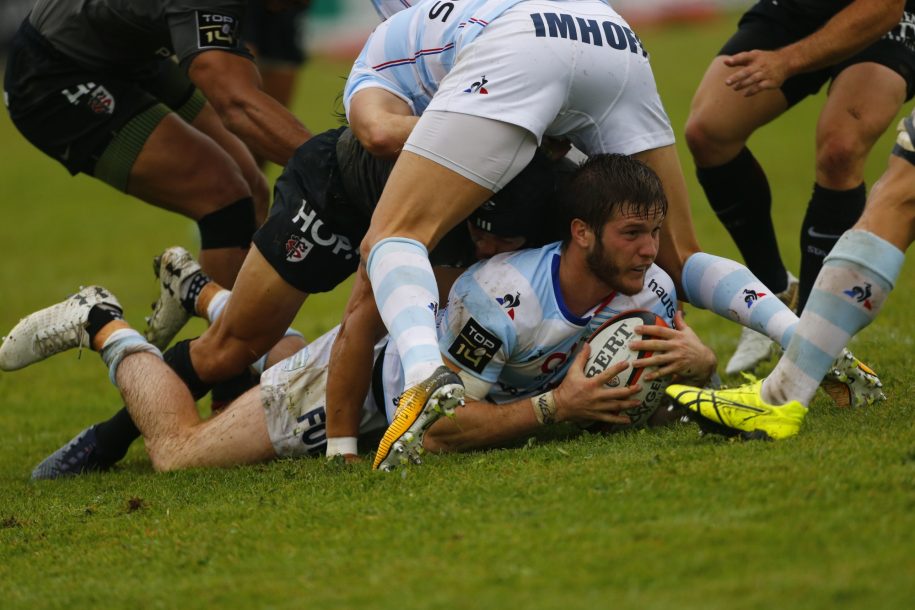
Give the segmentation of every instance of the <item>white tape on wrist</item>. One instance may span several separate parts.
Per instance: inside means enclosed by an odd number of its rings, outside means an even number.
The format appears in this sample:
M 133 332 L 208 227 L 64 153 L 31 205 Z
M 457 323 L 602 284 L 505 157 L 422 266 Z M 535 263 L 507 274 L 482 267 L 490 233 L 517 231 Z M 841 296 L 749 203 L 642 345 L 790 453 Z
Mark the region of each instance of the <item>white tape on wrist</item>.
M 326 457 L 334 457 L 338 455 L 358 455 L 357 437 L 336 437 L 327 439 L 326 452 Z
M 531 401 L 536 418 L 540 424 L 547 425 L 555 423 L 556 419 L 555 417 L 557 409 L 552 391 L 549 391 L 531 398 Z

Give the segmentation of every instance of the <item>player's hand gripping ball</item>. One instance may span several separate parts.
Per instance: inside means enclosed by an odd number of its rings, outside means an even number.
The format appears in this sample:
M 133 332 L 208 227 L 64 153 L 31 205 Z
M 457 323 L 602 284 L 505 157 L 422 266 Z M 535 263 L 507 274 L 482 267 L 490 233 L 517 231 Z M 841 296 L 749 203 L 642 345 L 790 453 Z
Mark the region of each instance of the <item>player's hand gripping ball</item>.
M 591 377 L 620 362 L 626 361 L 630 363 L 638 359 L 650 357 L 654 352 L 649 351 L 634 351 L 628 347 L 631 341 L 642 339 L 654 339 L 634 332 L 636 327 L 643 325 L 669 326 L 664 319 L 647 310 L 627 310 L 608 320 L 592 334 L 588 341 L 591 351 L 585 366 L 586 377 Z M 665 387 L 670 383 L 670 378 L 660 378 L 641 384 L 642 389 L 630 398 L 641 401 L 641 405 L 623 412 L 631 418 L 631 423 L 627 425 L 615 425 L 600 424 L 589 428 L 596 431 L 608 431 L 644 427 L 663 401 Z M 657 369 L 656 365 L 643 368 L 628 368 L 612 379 L 607 385 L 611 387 L 630 386 L 640 382 L 642 376 Z

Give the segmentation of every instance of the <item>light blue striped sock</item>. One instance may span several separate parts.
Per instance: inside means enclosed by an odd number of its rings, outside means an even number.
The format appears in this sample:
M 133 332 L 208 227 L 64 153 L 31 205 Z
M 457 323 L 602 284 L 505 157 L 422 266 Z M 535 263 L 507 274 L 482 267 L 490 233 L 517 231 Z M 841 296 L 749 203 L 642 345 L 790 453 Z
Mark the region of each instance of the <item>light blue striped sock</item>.
M 764 334 L 783 347 L 787 346 L 798 321 L 797 315 L 780 300 L 775 293 L 762 284 L 746 267 L 732 260 L 700 252 L 689 257 L 684 266 L 681 279 L 684 295 L 692 305 L 710 310 L 718 314 Z
M 160 350 L 146 341 L 140 333 L 130 328 L 122 328 L 113 332 L 106 340 L 100 351 L 100 356 L 109 369 L 109 378 L 112 384 L 117 387 L 116 375 L 118 366 L 125 357 L 131 354 L 142 352 L 149 352 L 155 354 L 161 359 L 162 355 Z
M 795 399 L 805 405 L 809 404 L 823 378 L 852 336 L 869 324 L 876 316 L 893 287 L 904 260 L 904 253 L 890 243 L 871 233 L 859 230 L 848 230 L 839 240 L 827 257 L 814 285 L 796 331 L 784 355 L 763 385 L 763 398 L 774 404 L 783 404 Z
M 419 242 L 411 239 L 394 237 L 382 240 L 373 247 L 367 261 L 367 271 L 372 284 L 379 312 L 390 334 L 395 340 L 403 364 L 406 388 L 423 380 L 442 364 L 437 338 L 435 317 L 438 309 L 438 289 L 425 246 Z

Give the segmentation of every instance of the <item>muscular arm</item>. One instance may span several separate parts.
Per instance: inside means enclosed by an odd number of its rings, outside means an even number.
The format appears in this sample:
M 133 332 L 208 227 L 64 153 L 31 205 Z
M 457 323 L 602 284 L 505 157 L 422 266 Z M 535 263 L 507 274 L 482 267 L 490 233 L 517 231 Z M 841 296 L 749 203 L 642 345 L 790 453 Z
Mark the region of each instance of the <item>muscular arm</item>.
M 261 90 L 261 79 L 256 67 L 252 61 L 242 56 L 217 50 L 201 52 L 192 59 L 188 71 L 189 77 L 201 90 L 217 112 L 223 123 L 257 154 L 280 165 L 285 165 L 299 146 L 311 137 L 310 132 L 282 105 Z
M 373 155 L 382 158 L 394 158 L 398 155 L 419 118 L 413 115 L 411 108 L 405 101 L 384 89 L 370 87 L 359 91 L 352 97 L 348 117 L 352 131 L 365 149 Z
M 725 65 L 743 68 L 730 76 L 725 82 L 736 90 L 745 90 L 746 95 L 752 95 L 762 90 L 778 88 L 788 78 L 794 75 L 827 67 L 851 56 L 873 43 L 895 26 L 902 16 L 906 0 L 856 0 L 836 14 L 814 33 L 790 45 L 774 51 L 756 50 L 737 54 L 725 60 Z

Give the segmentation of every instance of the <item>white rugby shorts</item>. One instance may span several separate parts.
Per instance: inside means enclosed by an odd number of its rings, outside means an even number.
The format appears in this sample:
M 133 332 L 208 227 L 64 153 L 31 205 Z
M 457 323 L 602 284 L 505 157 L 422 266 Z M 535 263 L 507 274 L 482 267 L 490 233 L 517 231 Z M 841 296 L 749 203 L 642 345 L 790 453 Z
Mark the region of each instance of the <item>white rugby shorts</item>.
M 326 443 L 325 413 L 327 372 L 331 349 L 340 327 L 336 327 L 293 355 L 265 371 L 260 378 L 260 390 L 270 439 L 278 457 L 295 457 L 323 453 Z M 370 394 L 365 398 L 360 426 L 360 434 L 387 427 L 385 415 L 378 410 Z
M 556 2 L 549 0 L 530 0 L 514 6 L 487 25 L 483 32 L 459 53 L 451 70 L 443 79 L 427 109 L 473 115 L 518 125 L 533 133 L 539 142 L 544 135 L 566 138 L 587 154 L 610 153 L 632 154 L 674 143 L 673 131 L 660 99 L 646 53 L 635 35 L 621 17 L 600 0 L 583 0 L 576 2 Z

